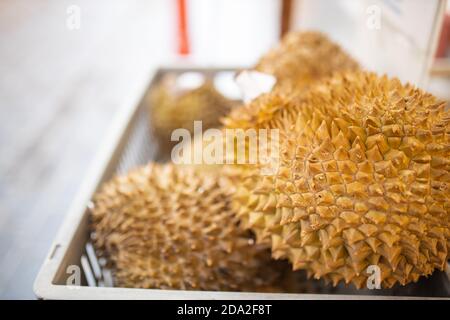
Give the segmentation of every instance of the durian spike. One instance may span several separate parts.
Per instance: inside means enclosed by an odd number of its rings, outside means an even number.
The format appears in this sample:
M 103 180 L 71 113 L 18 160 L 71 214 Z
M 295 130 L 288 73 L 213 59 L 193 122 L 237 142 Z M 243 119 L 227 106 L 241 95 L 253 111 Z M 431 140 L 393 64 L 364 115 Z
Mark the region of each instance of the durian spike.
M 211 81 L 207 81 L 198 88 L 191 90 L 184 90 L 178 89 L 174 81 L 171 77 L 167 76 L 154 88 L 150 91 L 145 100 L 148 106 L 149 112 L 149 118 L 154 134 L 157 139 L 161 157 L 168 157 L 172 148 L 175 144 L 171 139 L 172 132 L 177 129 L 183 128 L 189 130 L 192 134 L 194 131 L 194 121 L 201 121 L 203 130 L 210 128 L 220 127 L 220 118 L 226 115 L 236 103 L 226 98 L 220 93 L 215 88 Z

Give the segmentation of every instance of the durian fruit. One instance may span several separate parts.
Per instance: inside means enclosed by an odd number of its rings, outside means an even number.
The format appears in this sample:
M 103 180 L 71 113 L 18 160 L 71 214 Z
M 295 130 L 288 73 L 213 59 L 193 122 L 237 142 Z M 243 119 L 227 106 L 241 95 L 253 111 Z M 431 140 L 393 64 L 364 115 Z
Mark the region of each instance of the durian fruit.
M 309 86 L 314 82 L 323 78 L 330 76 L 336 72 L 349 71 L 355 71 L 359 69 L 358 63 L 352 58 L 338 45 L 332 41 L 325 35 L 316 31 L 307 31 L 303 32 L 291 32 L 285 35 L 278 45 L 267 53 L 260 59 L 255 68 L 258 71 L 274 75 L 277 79 L 278 84 L 293 84 L 297 90 L 304 89 Z
M 298 101 L 297 118 L 289 130 L 281 133 L 279 168 L 274 176 L 261 177 L 256 170 L 241 185 L 234 198 L 239 204 L 239 215 L 258 235 L 259 242 L 271 244 L 274 258 L 288 258 L 295 270 L 304 269 L 313 277 L 325 279 L 335 285 L 342 281 L 353 284 L 359 288 L 364 286 L 369 275 L 367 271 L 368 266 L 375 265 L 381 269 L 381 287 L 389 288 L 398 283 L 404 285 L 431 274 L 435 269 L 443 269 L 449 256 L 450 240 L 450 189 L 450 113 L 445 110 L 445 104 L 429 94 L 408 84 L 403 86 L 398 79 L 391 79 L 364 72 L 339 74 L 316 85 Z
M 255 243 L 252 233 L 240 227 L 240 222 L 230 208 L 230 186 L 226 179 L 212 172 L 199 173 L 192 168 L 185 166 L 180 167 L 170 164 L 149 164 L 132 171 L 127 175 L 115 177 L 104 185 L 94 198 L 92 212 L 92 226 L 94 233 L 95 245 L 101 256 L 106 256 L 112 263 L 117 286 L 127 287 L 170 289 L 281 292 L 287 290 L 302 290 L 304 283 L 299 282 L 293 288 L 289 279 L 299 279 L 299 275 L 293 274 L 288 265 L 272 260 L 269 248 Z
M 226 98 L 216 90 L 212 82 L 207 81 L 197 88 L 189 90 L 176 89 L 176 84 L 171 81 L 160 81 L 162 82 L 149 92 L 147 99 L 149 108 L 150 122 L 152 125 L 153 131 L 158 141 L 160 153 L 163 157 L 169 155 L 172 148 L 176 142 L 171 142 L 171 134 L 176 129 L 183 128 L 188 129 L 192 134 L 194 127 L 194 121 L 202 121 L 202 127 L 204 131 L 209 128 L 220 127 L 220 118 L 228 113 L 232 107 L 234 102 Z

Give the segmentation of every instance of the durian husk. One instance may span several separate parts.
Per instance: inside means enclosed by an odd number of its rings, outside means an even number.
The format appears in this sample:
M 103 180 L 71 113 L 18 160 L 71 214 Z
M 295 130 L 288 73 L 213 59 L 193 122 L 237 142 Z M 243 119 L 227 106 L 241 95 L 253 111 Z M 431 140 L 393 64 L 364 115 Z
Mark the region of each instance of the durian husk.
M 104 185 L 94 198 L 92 212 L 92 229 L 94 233 L 95 246 L 100 256 L 106 257 L 114 270 L 115 285 L 121 287 L 169 289 L 276 292 L 301 292 L 307 289 L 303 275 L 290 271 L 289 265 L 271 260 L 270 251 L 266 246 L 255 243 L 252 233 L 242 228 L 238 219 L 230 207 L 230 186 L 227 179 L 211 172 L 198 173 L 196 169 L 186 166 L 179 167 L 171 164 L 151 164 L 132 170 L 128 175 L 115 177 Z
M 290 259 L 295 270 L 303 269 L 316 279 L 322 278 L 336 286 L 340 282 L 351 283 L 360 288 L 365 285 L 369 275 L 366 270 L 369 265 L 377 265 L 381 271 L 381 283 L 383 288 L 415 282 L 422 276 L 430 275 L 436 268 L 443 270 L 449 257 L 450 239 L 449 219 L 450 147 L 450 114 L 445 109 L 445 104 L 431 95 L 408 84 L 403 86 L 398 79 L 391 79 L 364 72 L 338 74 L 316 85 L 297 102 L 297 119 L 287 132 L 281 134 L 280 165 L 275 176 L 261 177 L 256 169 L 241 185 L 234 198 L 244 223 L 257 233 L 259 242 L 271 244 L 273 257 Z M 281 117 L 278 121 L 292 122 Z
M 161 157 L 168 157 L 172 148 L 177 142 L 171 141 L 172 132 L 177 129 L 183 128 L 189 130 L 192 134 L 194 130 L 194 121 L 202 121 L 202 126 L 203 130 L 210 128 L 221 127 L 220 118 L 228 114 L 235 102 L 226 98 L 216 90 L 212 82 L 208 81 L 196 89 L 181 91 L 172 88 L 173 84 L 161 80 L 161 83 L 151 90 L 146 98 L 148 102 L 150 121 L 154 134 L 157 139 Z

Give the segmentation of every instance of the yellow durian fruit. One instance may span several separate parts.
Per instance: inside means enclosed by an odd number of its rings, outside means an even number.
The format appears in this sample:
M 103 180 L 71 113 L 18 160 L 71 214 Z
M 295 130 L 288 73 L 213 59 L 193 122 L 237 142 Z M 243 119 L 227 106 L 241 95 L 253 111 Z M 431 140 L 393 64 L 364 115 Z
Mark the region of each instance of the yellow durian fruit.
M 186 90 L 176 90 L 176 85 L 168 81 L 163 81 L 150 91 L 146 99 L 149 109 L 150 122 L 155 136 L 157 139 L 161 157 L 168 157 L 172 148 L 176 143 L 171 140 L 172 131 L 182 128 L 189 130 L 192 134 L 194 131 L 194 121 L 201 121 L 203 130 L 216 127 L 220 127 L 220 118 L 228 113 L 233 106 L 234 102 L 226 98 L 216 90 L 212 82 L 207 81 L 196 89 Z
M 303 32 L 291 32 L 285 35 L 279 44 L 267 53 L 260 59 L 255 68 L 258 71 L 274 75 L 277 79 L 277 84 L 293 84 L 298 90 L 306 88 L 316 81 L 329 76 L 338 71 L 354 71 L 359 69 L 358 63 L 345 52 L 340 46 L 329 39 L 325 34 L 315 31 L 305 31 Z
M 230 198 L 231 188 L 227 179 L 212 172 L 200 173 L 192 167 L 184 166 L 149 164 L 143 167 L 135 169 L 126 175 L 116 177 L 104 184 L 94 198 L 91 218 L 95 244 L 100 256 L 106 257 L 111 263 L 114 271 L 115 285 L 122 287 L 199 290 L 282 292 L 291 290 L 298 292 L 304 289 L 305 282 L 301 275 L 291 271 L 289 266 L 271 259 L 270 250 L 265 246 L 255 243 L 252 233 L 242 228 L 238 219 L 230 207 Z M 292 278 L 297 282 L 293 287 Z
M 314 86 L 296 102 L 297 121 L 280 138 L 280 160 L 277 172 L 274 176 L 260 177 L 257 170 L 246 180 L 252 183 L 242 183 L 234 197 L 241 217 L 257 234 L 260 242 L 271 244 L 273 257 L 290 259 L 295 270 L 304 269 L 315 278 L 323 278 L 335 285 L 342 281 L 353 284 L 359 288 L 364 286 L 368 277 L 367 268 L 372 265 L 379 267 L 382 286 L 387 289 L 398 283 L 404 285 L 431 274 L 435 269 L 443 269 L 449 256 L 450 240 L 449 218 L 450 214 L 450 137 L 450 115 L 442 101 L 410 85 L 402 85 L 399 80 L 380 77 L 372 73 L 358 72 L 339 74 Z

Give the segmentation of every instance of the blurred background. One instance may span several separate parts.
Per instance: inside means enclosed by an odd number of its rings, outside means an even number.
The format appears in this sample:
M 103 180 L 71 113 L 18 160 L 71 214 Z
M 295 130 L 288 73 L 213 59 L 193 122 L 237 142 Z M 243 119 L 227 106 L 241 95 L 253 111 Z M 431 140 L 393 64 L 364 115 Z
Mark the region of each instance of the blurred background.
M 112 119 L 137 92 L 159 66 L 178 63 L 214 66 L 251 67 L 261 55 L 274 45 L 286 31 L 311 28 L 322 30 L 339 43 L 367 68 L 397 76 L 429 90 L 444 99 L 450 100 L 450 10 L 445 1 L 397 0 L 354 1 L 300 0 L 74 0 L 0 1 L 0 298 L 34 298 L 32 284 L 52 240 L 107 133 Z

